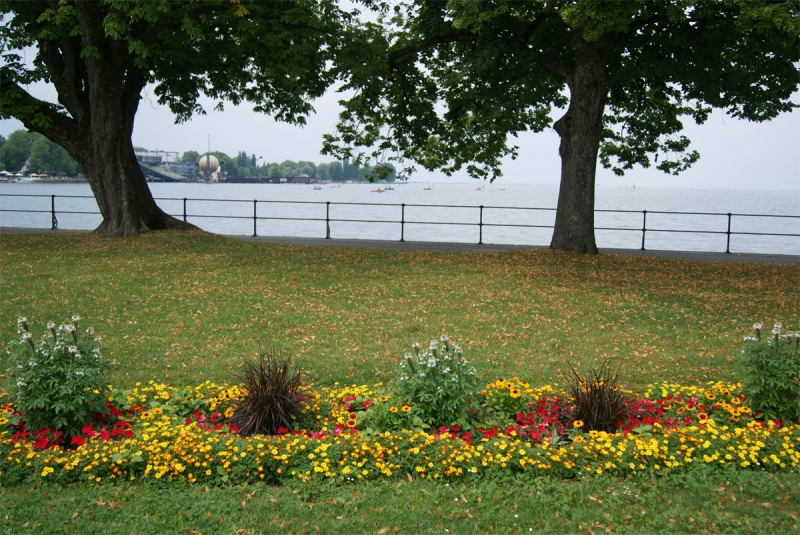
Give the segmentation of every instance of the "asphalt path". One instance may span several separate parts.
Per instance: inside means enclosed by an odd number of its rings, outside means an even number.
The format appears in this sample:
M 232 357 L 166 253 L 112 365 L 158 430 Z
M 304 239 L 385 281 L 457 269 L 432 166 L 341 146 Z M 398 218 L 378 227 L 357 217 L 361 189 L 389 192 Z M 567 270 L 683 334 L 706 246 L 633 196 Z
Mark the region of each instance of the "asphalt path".
M 346 239 L 330 239 L 316 238 L 228 236 L 230 238 L 257 242 L 304 246 L 318 246 L 352 248 L 377 248 L 403 250 L 422 250 L 452 252 L 516 251 L 547 248 L 542 246 L 494 244 L 482 244 L 405 241 L 393 241 Z M 734 253 L 712 252 L 677 251 L 622 249 L 601 249 L 600 253 L 605 254 L 699 260 L 703 261 L 800 264 L 800 255 Z M 52 234 L 89 231 L 58 230 L 0 227 L 0 235 L 7 234 L 39 233 Z

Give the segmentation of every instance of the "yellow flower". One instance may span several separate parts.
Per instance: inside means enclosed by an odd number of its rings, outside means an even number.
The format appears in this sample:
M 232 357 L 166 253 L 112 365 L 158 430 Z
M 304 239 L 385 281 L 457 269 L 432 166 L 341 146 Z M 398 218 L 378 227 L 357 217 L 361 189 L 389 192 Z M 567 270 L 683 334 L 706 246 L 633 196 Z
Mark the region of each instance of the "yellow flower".
M 407 405 L 403 405 L 401 408 L 403 412 L 409 412 L 412 410 L 411 406 Z
M 398 412 L 398 408 L 395 406 L 391 406 L 389 410 L 394 413 Z
M 576 428 L 580 428 L 584 426 L 584 422 L 581 420 L 575 420 L 573 423 L 573 427 Z
M 520 397 L 520 391 L 517 389 L 512 389 L 510 392 L 510 397 L 515 399 Z
M 156 407 L 152 409 L 152 414 L 155 416 L 159 415 L 163 413 L 163 409 L 159 407 Z
M 4 417 L 0 417 L 0 425 L 4 425 L 8 423 L 8 419 Z

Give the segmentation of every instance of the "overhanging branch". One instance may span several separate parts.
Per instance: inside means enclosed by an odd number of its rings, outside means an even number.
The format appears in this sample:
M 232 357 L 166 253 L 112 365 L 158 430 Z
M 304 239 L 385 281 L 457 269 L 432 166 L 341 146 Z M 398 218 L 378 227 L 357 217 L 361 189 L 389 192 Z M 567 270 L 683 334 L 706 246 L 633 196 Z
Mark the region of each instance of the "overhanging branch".
M 416 52 L 438 44 L 442 44 L 456 42 L 466 42 L 475 40 L 476 36 L 468 32 L 460 32 L 458 33 L 448 34 L 421 40 L 389 53 L 388 58 L 388 65 L 391 70 L 393 66 L 398 60 Z
M 25 127 L 29 130 L 37 132 L 63 147 L 72 154 L 70 148 L 75 142 L 76 136 L 69 134 L 77 129 L 76 121 L 69 117 L 58 112 L 54 104 L 39 100 L 28 93 L 17 84 L 0 73 L 0 85 L 3 95 L 3 104 L 6 109 L 13 110 L 13 116 L 22 122 Z

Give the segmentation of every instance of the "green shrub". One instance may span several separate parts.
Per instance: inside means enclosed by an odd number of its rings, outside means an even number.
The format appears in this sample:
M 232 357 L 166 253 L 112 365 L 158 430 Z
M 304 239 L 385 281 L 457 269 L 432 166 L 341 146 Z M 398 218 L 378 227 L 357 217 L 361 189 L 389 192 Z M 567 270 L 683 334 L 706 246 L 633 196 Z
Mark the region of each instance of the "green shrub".
M 743 390 L 747 398 L 747 404 L 767 419 L 789 420 L 796 421 L 800 418 L 800 352 L 797 347 L 800 342 L 800 333 L 792 332 L 782 335 L 782 324 L 775 324 L 770 336 L 762 336 L 762 324 L 754 324 L 755 336 L 744 337 L 744 346 L 739 357 L 739 371 L 743 384 Z
M 570 382 L 568 386 L 568 394 L 574 419 L 583 422 L 582 429 L 586 431 L 602 431 L 613 433 L 616 428 L 615 424 L 625 416 L 625 406 L 622 389 L 617 384 L 619 373 L 612 374 L 605 363 L 598 370 L 592 367 L 586 379 L 582 378 L 574 368 L 570 367 Z
M 433 340 L 423 351 L 417 343 L 413 345 L 414 354 L 407 353 L 401 362 L 397 388 L 400 398 L 412 402 L 414 412 L 425 423 L 433 427 L 458 423 L 463 428 L 470 427 L 472 405 L 477 389 L 477 381 L 474 368 L 469 366 L 463 356 L 463 352 L 458 344 L 451 344 L 447 336 L 442 336 L 439 341 Z
M 241 435 L 248 436 L 255 434 L 276 434 L 290 432 L 298 426 L 298 422 L 308 405 L 308 398 L 306 391 L 308 380 L 301 370 L 291 366 L 291 358 L 272 351 L 260 352 L 258 363 L 246 361 L 244 374 L 233 376 L 243 382 L 247 392 L 245 398 L 236 406 L 229 422 L 237 427 Z
M 378 401 L 365 408 L 356 412 L 357 422 L 357 428 L 368 434 L 387 431 L 392 432 L 407 430 L 419 431 L 430 427 L 422 421 L 421 417 L 414 413 L 412 407 L 406 404 L 398 406 L 388 402 Z M 353 404 L 357 405 L 364 402 L 358 397 Z
M 82 332 L 79 326 L 80 316 L 73 316 L 69 322 L 56 327 L 54 323 L 49 322 L 39 342 L 35 343 L 26 318 L 19 318 L 17 324 L 20 340 L 11 343 L 8 351 L 12 365 L 9 371 L 11 400 L 21 413 L 27 429 L 31 431 L 48 429 L 63 433 L 65 439 L 80 433 L 82 426 L 90 422 L 98 413 L 107 414 L 108 410 L 105 402 L 107 391 L 104 376 L 106 365 L 101 352 L 100 338 L 90 327 Z

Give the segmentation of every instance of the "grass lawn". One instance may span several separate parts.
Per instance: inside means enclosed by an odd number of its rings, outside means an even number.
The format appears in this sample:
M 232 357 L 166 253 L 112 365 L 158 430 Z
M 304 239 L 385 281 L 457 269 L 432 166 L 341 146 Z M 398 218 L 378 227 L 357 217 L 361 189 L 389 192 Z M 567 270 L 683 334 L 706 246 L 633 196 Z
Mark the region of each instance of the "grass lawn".
M 0 236 L 0 345 L 15 338 L 15 318 L 25 315 L 32 325 L 63 321 L 77 313 L 104 338 L 105 353 L 114 363 L 108 380 L 120 389 L 153 379 L 179 386 L 210 380 L 224 383 L 262 346 L 280 349 L 296 357 L 319 384 L 359 384 L 393 380 L 398 360 L 412 344 L 445 334 L 460 343 L 483 381 L 516 375 L 536 386 L 561 382 L 568 363 L 583 370 L 606 361 L 621 369 L 621 382 L 633 390 L 664 379 L 690 385 L 715 380 L 736 381 L 735 357 L 753 322 L 780 322 L 792 330 L 800 327 L 800 267 L 615 256 L 586 257 L 548 251 L 465 253 L 301 247 L 243 242 L 212 235 L 159 233 L 135 239 L 107 239 L 85 234 L 46 234 Z M 740 471 L 629 480 L 599 478 L 585 481 L 519 480 L 488 484 L 391 481 L 341 486 L 254 486 L 206 489 L 182 484 L 64 488 L 40 484 L 0 490 L 0 499 L 11 506 L 0 520 L 0 531 L 51 533 L 193 533 L 391 533 L 408 533 L 539 532 L 790 532 L 798 529 L 799 475 Z

